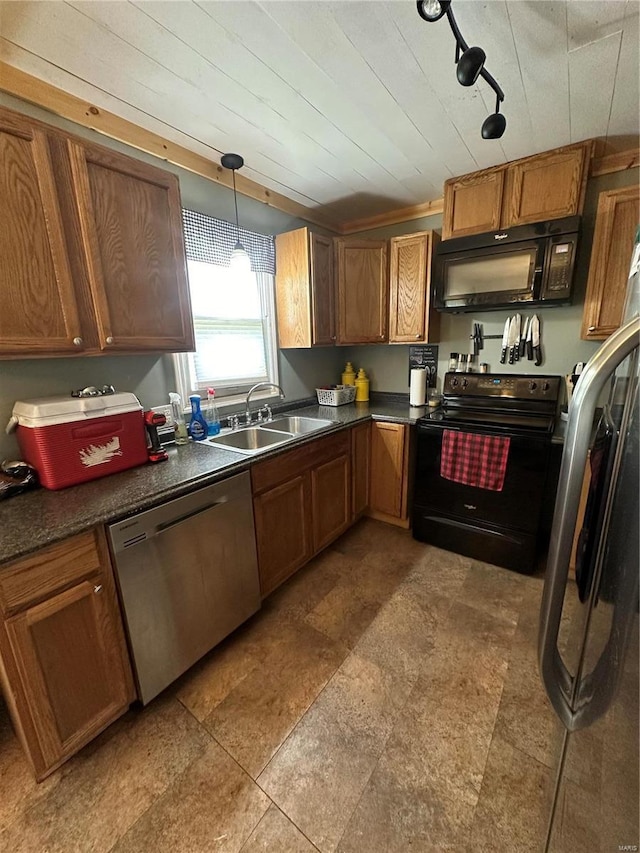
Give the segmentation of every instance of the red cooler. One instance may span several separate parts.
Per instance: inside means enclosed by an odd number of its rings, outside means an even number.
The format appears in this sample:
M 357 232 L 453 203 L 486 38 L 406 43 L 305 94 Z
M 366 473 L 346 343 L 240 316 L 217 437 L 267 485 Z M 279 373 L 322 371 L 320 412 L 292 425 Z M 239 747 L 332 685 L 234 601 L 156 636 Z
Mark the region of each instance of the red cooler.
M 76 398 L 64 396 L 35 399 L 15 402 L 11 424 L 17 427 L 17 437 L 23 459 L 37 470 L 41 484 L 48 489 L 60 489 L 127 469 L 147 462 L 147 447 L 142 405 L 133 393 L 117 393 L 103 396 Z

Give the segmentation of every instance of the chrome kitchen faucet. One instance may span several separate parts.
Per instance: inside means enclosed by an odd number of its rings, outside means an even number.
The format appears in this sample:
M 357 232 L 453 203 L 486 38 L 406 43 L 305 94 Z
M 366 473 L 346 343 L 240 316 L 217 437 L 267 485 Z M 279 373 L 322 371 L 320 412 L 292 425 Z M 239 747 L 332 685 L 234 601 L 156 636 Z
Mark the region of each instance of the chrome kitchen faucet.
M 279 391 L 281 399 L 285 399 L 286 396 L 281 386 L 273 383 L 266 382 L 256 383 L 248 392 L 245 405 L 246 409 L 245 413 L 247 426 L 252 423 L 252 415 L 250 409 L 250 399 L 253 392 L 259 389 L 271 387 L 276 389 Z M 271 420 L 271 411 L 270 406 L 266 405 L 258 410 L 258 422 L 262 422 L 262 409 L 266 409 L 267 420 Z

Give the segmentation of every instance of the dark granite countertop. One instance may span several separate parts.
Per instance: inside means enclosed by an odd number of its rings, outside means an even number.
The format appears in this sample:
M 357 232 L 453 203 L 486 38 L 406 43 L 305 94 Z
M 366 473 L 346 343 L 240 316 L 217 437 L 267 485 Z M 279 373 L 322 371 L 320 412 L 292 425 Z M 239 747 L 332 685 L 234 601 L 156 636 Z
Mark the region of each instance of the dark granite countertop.
M 52 491 L 41 488 L 0 502 L 0 565 L 43 547 L 101 524 L 109 523 L 248 469 L 255 462 L 326 435 L 325 431 L 306 436 L 255 456 L 247 456 L 233 451 L 196 443 L 168 448 L 169 461 L 141 466 L 123 472 L 58 491 Z M 289 403 L 283 406 L 283 412 L 294 410 L 297 415 L 321 418 L 334 421 L 336 430 L 370 419 L 412 424 L 425 413 L 425 409 L 409 407 L 407 395 L 381 395 L 373 395 L 370 402 L 335 407 Z

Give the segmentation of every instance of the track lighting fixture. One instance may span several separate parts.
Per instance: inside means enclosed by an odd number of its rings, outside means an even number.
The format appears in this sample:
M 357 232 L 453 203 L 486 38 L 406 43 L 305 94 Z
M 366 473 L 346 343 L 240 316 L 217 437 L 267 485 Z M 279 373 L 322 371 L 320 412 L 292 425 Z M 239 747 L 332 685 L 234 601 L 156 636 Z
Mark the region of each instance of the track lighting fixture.
M 496 93 L 496 108 L 494 113 L 487 117 L 483 123 L 481 131 L 482 139 L 497 139 L 503 136 L 506 126 L 506 117 L 500 113 L 500 105 L 504 98 L 504 93 L 497 82 L 484 66 L 486 55 L 482 48 L 475 46 L 469 47 L 459 29 L 451 8 L 451 0 L 417 0 L 417 11 L 421 18 L 428 22 L 434 22 L 446 16 L 456 41 L 456 51 L 455 56 L 457 80 L 462 86 L 473 86 L 477 80 L 481 76 Z
M 227 153 L 222 156 L 221 163 L 223 167 L 232 171 L 233 188 L 236 223 L 236 243 L 231 255 L 230 264 L 230 268 L 239 273 L 247 273 L 251 271 L 251 262 L 249 257 L 239 238 L 239 225 L 235 171 L 243 167 L 244 163 L 244 159 L 240 155 L 232 153 Z

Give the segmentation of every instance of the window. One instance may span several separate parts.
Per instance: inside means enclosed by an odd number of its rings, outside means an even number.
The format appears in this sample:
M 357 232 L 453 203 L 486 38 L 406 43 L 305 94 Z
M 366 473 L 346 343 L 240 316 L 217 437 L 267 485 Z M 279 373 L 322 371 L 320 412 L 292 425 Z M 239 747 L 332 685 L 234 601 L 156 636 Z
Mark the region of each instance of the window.
M 244 274 L 232 270 L 227 263 L 236 240 L 235 226 L 200 214 L 184 211 L 188 272 L 195 332 L 196 352 L 175 356 L 179 390 L 185 402 L 190 394 L 197 393 L 204 397 L 208 387 L 215 387 L 217 399 L 243 395 L 258 382 L 278 382 L 274 300 L 273 262 L 252 252 L 252 240 L 273 242 L 271 238 L 241 230 L 240 238 L 252 259 L 252 271 Z

